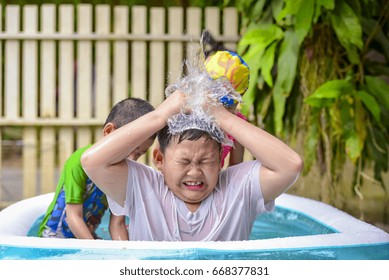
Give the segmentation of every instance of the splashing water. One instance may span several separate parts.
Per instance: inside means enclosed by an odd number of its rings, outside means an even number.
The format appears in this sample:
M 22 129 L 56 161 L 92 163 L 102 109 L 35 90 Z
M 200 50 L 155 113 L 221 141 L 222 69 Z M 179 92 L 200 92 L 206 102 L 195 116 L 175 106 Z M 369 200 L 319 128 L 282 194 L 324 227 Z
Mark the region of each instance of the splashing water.
M 165 91 L 166 97 L 170 96 L 175 90 L 180 90 L 186 94 L 186 106 L 182 108 L 180 113 L 172 117 L 168 121 L 169 132 L 173 135 L 179 134 L 188 129 L 197 129 L 208 132 L 213 139 L 224 145 L 233 146 L 233 142 L 227 137 L 226 133 L 222 131 L 218 125 L 214 116 L 210 113 L 212 106 L 223 106 L 220 100 L 223 96 L 238 102 L 242 101 L 240 94 L 236 92 L 230 82 L 225 76 L 214 80 L 209 75 L 204 66 L 204 60 L 203 51 L 200 43 L 200 51 L 192 51 L 192 60 L 187 59 L 184 62 L 187 68 L 187 75 L 167 87 Z

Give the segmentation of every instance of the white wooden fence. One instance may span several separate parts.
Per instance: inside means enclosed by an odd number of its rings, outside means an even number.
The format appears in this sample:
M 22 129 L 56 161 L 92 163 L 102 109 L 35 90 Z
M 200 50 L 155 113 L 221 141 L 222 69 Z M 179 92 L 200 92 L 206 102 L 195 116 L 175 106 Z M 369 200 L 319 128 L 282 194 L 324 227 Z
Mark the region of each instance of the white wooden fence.
M 43 6 L 27 5 L 22 7 L 15 5 L 0 6 L 1 13 L 5 18 L 0 21 L 0 75 L 1 79 L 0 94 L 0 193 L 0 208 L 14 201 L 7 201 L 4 192 L 4 187 L 11 191 L 21 187 L 21 199 L 53 191 L 57 183 L 58 173 L 68 156 L 77 148 L 93 142 L 101 136 L 103 124 L 112 105 L 118 101 L 129 96 L 147 99 L 156 107 L 164 100 L 164 90 L 167 85 L 182 75 L 181 66 L 189 45 L 198 43 L 202 31 L 205 27 L 220 41 L 225 42 L 226 47 L 234 49 L 238 38 L 238 14 L 234 8 L 219 9 L 215 7 L 182 9 L 178 7 L 164 8 L 157 7 L 149 9 L 143 6 L 117 6 L 81 4 L 77 6 L 48 4 Z M 20 139 L 22 160 L 20 186 L 7 184 L 4 179 L 7 167 L 4 163 L 4 152 L 10 147 L 2 141 L 5 128 L 15 128 L 23 131 Z M 148 163 L 148 155 L 140 160 Z

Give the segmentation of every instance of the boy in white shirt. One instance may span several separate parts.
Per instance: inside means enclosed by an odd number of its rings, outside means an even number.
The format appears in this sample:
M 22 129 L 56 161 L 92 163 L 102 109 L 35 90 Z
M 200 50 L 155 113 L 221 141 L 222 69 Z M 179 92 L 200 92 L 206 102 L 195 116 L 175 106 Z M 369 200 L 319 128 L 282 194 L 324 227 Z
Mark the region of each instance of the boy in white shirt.
M 204 110 L 213 122 L 204 121 L 202 114 L 199 120 L 194 107 L 190 106 L 190 96 L 180 90 L 175 90 L 157 109 L 114 131 L 96 143 L 83 154 L 81 162 L 88 175 L 107 195 L 111 210 L 114 214 L 130 216 L 129 240 L 168 241 L 216 241 L 247 240 L 256 216 L 260 213 L 273 210 L 275 199 L 289 188 L 298 179 L 303 167 L 303 162 L 300 156 L 284 143 L 272 135 L 229 112 L 223 105 L 216 102 L 203 102 Z M 248 150 L 252 153 L 256 160 L 238 164 L 221 171 L 221 145 L 224 140 L 219 128 L 224 133 L 232 136 Z M 132 150 L 158 131 L 158 143 L 153 152 L 154 163 L 158 170 L 127 159 Z M 168 124 L 173 121 L 186 124 L 185 128 L 176 133 Z

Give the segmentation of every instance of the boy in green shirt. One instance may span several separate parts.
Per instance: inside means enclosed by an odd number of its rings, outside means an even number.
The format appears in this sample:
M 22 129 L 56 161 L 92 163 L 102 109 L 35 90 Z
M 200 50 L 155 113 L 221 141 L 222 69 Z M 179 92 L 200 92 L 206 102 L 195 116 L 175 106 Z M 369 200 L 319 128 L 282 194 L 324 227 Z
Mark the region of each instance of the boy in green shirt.
M 95 185 L 87 175 L 81 165 L 80 159 L 82 155 L 91 145 L 89 145 L 75 151 L 67 160 L 62 171 L 56 190 L 54 198 L 48 208 L 45 216 L 40 226 L 38 236 L 45 237 L 89 239 L 96 239 L 100 238 L 95 233 L 108 206 L 106 195 Z M 153 106 L 144 100 L 136 98 L 128 98 L 116 104 L 112 109 L 103 127 L 103 136 L 107 135 L 116 129 L 154 110 Z M 111 214 L 109 229 L 112 240 L 127 240 L 128 236 L 124 216 L 115 216 Z M 136 161 L 140 156 L 144 154 L 153 143 L 156 135 L 153 135 L 128 155 L 129 159 Z

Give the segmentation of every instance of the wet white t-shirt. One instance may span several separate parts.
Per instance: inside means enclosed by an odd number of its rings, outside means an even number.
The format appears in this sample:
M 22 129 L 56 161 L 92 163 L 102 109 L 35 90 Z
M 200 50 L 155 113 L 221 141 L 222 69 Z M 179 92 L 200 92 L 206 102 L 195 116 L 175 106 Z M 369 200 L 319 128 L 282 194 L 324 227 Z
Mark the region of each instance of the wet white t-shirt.
M 232 166 L 220 172 L 218 183 L 215 189 L 201 204 L 196 212 L 189 211 L 185 203 L 173 194 L 164 183 L 163 175 L 155 169 L 135 161 L 127 160 L 129 166 L 128 183 L 124 208 L 108 197 L 110 209 L 116 215 L 126 215 L 130 218 L 129 231 L 129 240 L 158 241 L 225 241 L 248 240 L 256 216 L 261 213 L 274 210 L 274 201 L 264 204 L 259 181 L 259 169 L 261 165 L 258 161 L 251 161 Z

